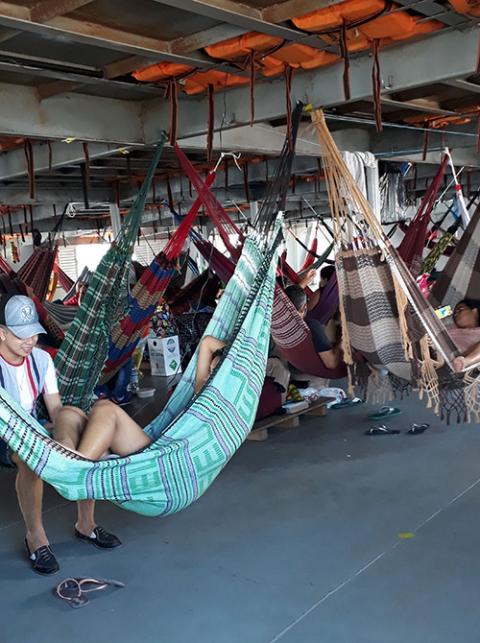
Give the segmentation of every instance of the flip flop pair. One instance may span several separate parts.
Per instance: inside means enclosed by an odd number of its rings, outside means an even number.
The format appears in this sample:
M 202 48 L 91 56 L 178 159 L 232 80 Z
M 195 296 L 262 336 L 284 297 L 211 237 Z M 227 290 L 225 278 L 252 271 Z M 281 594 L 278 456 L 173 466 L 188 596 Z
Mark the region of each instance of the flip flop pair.
M 372 427 L 365 432 L 365 435 L 371 436 L 384 435 L 397 435 L 401 433 L 401 431 L 397 429 L 390 429 L 384 425 L 380 425 Z M 418 435 L 424 433 L 428 429 L 430 425 L 426 423 L 424 424 L 416 424 L 414 423 L 410 429 L 405 433 L 408 435 Z

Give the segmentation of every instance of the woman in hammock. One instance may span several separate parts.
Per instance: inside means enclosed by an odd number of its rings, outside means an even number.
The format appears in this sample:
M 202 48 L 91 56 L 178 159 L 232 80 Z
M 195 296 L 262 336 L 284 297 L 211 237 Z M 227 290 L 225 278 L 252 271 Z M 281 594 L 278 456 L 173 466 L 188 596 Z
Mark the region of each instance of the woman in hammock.
M 462 354 L 453 361 L 453 365 L 455 372 L 460 372 L 480 361 L 480 300 L 469 299 L 465 299 L 456 304 L 453 314 L 453 319 L 456 328 L 451 329 L 449 332 L 453 340 Z
M 107 400 L 100 400 L 94 406 L 88 418 L 80 409 L 69 407 L 62 408 L 57 414 L 55 424 L 54 435 L 62 445 L 91 460 L 98 460 L 107 453 L 111 452 L 119 456 L 126 456 L 139 451 L 150 445 L 152 440 L 135 421 L 118 406 Z M 199 392 L 212 372 L 217 367 L 224 348 L 225 343 L 211 336 L 205 336 L 200 344 L 195 382 L 195 393 Z M 71 436 L 80 436 L 78 440 L 74 440 Z

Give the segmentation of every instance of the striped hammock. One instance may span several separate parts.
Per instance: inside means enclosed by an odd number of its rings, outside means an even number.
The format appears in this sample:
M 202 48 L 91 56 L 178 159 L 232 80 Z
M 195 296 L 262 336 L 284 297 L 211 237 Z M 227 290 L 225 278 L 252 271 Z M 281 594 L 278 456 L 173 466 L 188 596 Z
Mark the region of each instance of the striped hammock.
M 147 175 L 128 216 L 122 226 L 117 238 L 102 259 L 94 274 L 76 315 L 55 358 L 55 363 L 61 396 L 64 403 L 79 407 L 86 411 L 90 408 L 94 389 L 97 384 L 107 356 L 111 330 L 119 316 L 127 296 L 127 282 L 130 265 L 130 258 L 140 225 L 142 215 L 155 170 L 163 150 L 164 138 L 156 149 Z
M 9 397 L 4 390 L 0 388 L 0 435 L 30 468 L 68 500 L 94 499 L 111 501 L 126 509 L 147 515 L 167 515 L 183 509 L 202 495 L 246 438 L 252 427 L 265 375 L 274 284 L 274 269 L 277 259 L 274 243 L 266 255 L 258 240 L 250 238 L 245 242 L 242 256 L 206 332 L 226 342 L 228 347 L 220 364 L 197 396 L 193 392 L 197 359 L 195 355 L 163 412 L 144 429 L 155 440 L 149 447 L 134 455 L 93 462 L 68 451 L 46 435 L 44 429 Z
M 192 225 L 202 204 L 201 197 L 197 198 L 164 249 L 156 256 L 137 282 L 128 296 L 127 307 L 121 319 L 114 324 L 109 340 L 108 355 L 100 381 L 102 383 L 109 380 L 122 366 L 133 353 L 143 335 L 154 312 L 161 296 L 165 291 L 176 271 L 175 262 L 181 252 Z M 210 186 L 215 176 L 211 174 L 211 180 L 207 179 L 206 190 Z

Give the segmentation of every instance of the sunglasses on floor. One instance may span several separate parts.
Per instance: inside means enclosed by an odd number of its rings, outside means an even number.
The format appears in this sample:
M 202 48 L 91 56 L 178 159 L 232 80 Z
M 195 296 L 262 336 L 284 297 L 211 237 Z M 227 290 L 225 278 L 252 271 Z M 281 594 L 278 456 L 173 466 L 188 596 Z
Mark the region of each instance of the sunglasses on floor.
M 55 593 L 57 597 L 67 602 L 73 608 L 78 608 L 82 607 L 88 603 L 88 598 L 87 594 L 93 592 L 103 590 L 110 586 L 121 588 L 126 586 L 123 582 L 111 579 L 77 578 L 67 578 L 60 582 L 55 588 Z

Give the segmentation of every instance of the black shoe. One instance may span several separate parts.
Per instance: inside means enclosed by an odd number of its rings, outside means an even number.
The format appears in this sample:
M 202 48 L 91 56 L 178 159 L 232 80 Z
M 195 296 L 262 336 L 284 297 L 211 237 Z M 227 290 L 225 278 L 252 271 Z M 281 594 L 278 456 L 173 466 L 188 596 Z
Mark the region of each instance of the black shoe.
M 75 536 L 81 540 L 88 542 L 99 548 L 106 549 L 112 549 L 118 547 L 122 544 L 118 537 L 105 531 L 102 527 L 98 526 L 97 525 L 90 536 L 84 535 L 75 528 Z
M 44 575 L 52 575 L 59 571 L 60 567 L 50 547 L 51 546 L 41 546 L 32 553 L 28 545 L 27 539 L 25 537 L 25 545 L 29 561 L 34 572 Z

